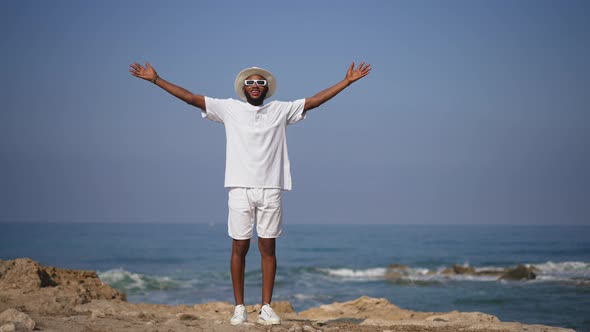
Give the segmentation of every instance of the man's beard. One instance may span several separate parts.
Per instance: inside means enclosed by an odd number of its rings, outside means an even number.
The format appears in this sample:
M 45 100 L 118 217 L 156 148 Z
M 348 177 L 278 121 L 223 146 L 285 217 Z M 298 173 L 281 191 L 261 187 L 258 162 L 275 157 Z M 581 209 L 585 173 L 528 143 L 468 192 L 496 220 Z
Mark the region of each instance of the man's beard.
M 268 91 L 268 89 L 264 89 L 264 91 L 261 90 L 261 93 L 259 97 L 255 99 L 251 97 L 249 93 L 246 91 L 244 91 L 244 93 L 246 97 L 248 103 L 255 106 L 259 106 L 262 105 Z

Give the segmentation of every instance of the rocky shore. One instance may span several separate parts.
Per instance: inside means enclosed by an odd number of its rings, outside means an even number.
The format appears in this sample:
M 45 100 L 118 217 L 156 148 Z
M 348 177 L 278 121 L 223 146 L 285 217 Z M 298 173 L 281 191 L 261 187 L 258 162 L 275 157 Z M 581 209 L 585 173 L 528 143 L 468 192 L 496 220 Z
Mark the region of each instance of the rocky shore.
M 296 313 L 288 302 L 274 302 L 273 307 L 284 321 L 282 325 L 270 327 L 249 323 L 239 326 L 231 326 L 228 321 L 233 311 L 231 303 L 217 302 L 203 304 L 174 306 L 151 304 L 134 304 L 126 302 L 125 295 L 102 282 L 95 272 L 46 267 L 30 259 L 23 258 L 14 260 L 0 260 L 0 332 L 13 331 L 217 331 L 274 331 L 295 332 L 336 331 L 381 332 L 391 331 L 434 332 L 469 331 L 489 332 L 494 331 L 534 332 L 573 331 L 569 329 L 539 325 L 529 325 L 512 322 L 502 322 L 495 316 L 477 312 L 452 312 L 442 313 L 409 311 L 396 306 L 385 299 L 362 297 L 352 301 L 326 305 Z M 248 306 L 249 322 L 256 322 L 259 306 Z M 458 267 L 449 273 L 467 273 Z M 530 277 L 529 271 L 518 271 Z

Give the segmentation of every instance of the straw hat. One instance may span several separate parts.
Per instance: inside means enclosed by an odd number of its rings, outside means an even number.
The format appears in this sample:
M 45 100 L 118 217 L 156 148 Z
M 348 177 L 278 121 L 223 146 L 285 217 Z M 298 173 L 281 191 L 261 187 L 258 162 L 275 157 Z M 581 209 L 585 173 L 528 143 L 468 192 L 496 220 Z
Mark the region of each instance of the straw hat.
M 247 100 L 243 90 L 244 82 L 249 76 L 254 75 L 258 75 L 263 76 L 267 80 L 267 84 L 268 90 L 265 98 L 271 97 L 274 93 L 276 89 L 276 81 L 272 73 L 265 69 L 257 67 L 251 67 L 243 70 L 238 74 L 235 80 L 235 92 L 241 99 L 245 101 Z

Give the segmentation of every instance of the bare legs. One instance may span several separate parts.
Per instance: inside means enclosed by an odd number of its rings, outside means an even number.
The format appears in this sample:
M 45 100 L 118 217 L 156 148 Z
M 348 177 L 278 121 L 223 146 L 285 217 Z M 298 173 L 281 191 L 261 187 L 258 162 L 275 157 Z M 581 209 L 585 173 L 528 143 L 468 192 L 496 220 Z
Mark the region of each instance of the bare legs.
M 250 240 L 234 240 L 232 245 L 231 266 L 231 271 L 232 281 L 234 293 L 234 297 L 236 305 L 244 304 L 244 283 L 245 261 L 246 255 L 249 249 L 250 244 Z
M 272 238 L 258 238 L 258 245 L 261 255 L 262 283 L 262 304 L 270 304 L 272 299 L 276 270 L 277 262 L 276 264 L 275 247 L 276 239 Z
M 276 243 L 276 239 L 272 238 L 258 238 L 258 245 L 261 256 L 262 280 L 262 304 L 271 303 L 275 277 L 276 273 L 276 257 L 275 253 Z M 249 249 L 250 244 L 250 240 L 234 240 L 232 245 L 231 268 L 231 272 L 234 295 L 236 305 L 244 304 L 244 276 L 246 255 Z

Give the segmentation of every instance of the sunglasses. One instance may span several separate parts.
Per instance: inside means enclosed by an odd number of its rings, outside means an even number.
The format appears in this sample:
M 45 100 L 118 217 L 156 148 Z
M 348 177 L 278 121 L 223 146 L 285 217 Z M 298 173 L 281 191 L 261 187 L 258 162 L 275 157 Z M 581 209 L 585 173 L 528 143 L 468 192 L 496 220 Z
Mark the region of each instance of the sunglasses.
M 265 86 L 267 85 L 267 81 L 265 80 L 245 80 L 244 82 L 245 86 L 253 86 L 255 84 L 259 86 Z

